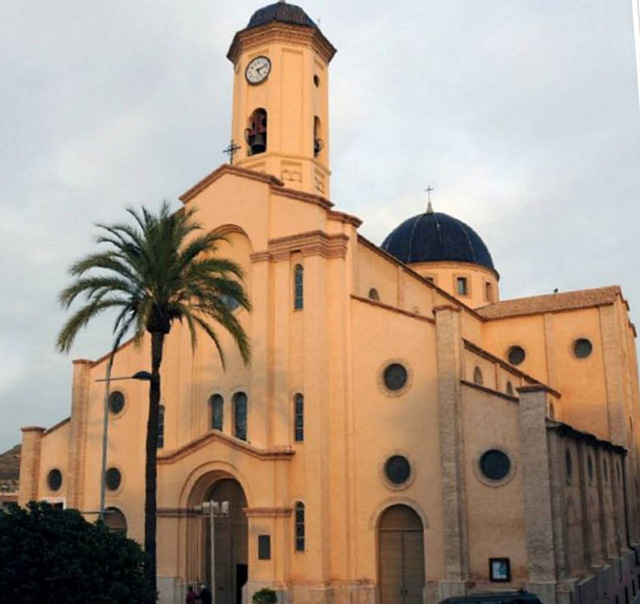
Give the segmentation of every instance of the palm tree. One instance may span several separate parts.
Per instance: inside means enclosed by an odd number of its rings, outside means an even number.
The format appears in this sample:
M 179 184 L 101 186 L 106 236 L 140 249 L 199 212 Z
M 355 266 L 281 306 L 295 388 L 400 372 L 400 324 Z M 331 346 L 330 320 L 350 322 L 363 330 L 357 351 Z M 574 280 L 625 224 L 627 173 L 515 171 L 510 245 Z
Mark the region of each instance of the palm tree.
M 60 303 L 66 310 L 79 297 L 83 298 L 83 306 L 68 319 L 58 336 L 57 347 L 62 351 L 68 351 L 79 331 L 98 315 L 112 309 L 117 312 L 114 324 L 114 343 L 120 342 L 125 334 L 132 332 L 136 341 L 140 341 L 146 331 L 151 335 L 151 373 L 146 441 L 145 488 L 145 529 L 144 546 L 148 556 L 146 572 L 150 585 L 156 586 L 156 495 L 157 485 L 156 462 L 161 391 L 160 372 L 165 338 L 176 319 L 188 326 L 194 348 L 199 330 L 203 331 L 214 343 L 224 368 L 226 359 L 214 325 L 219 325 L 231 335 L 246 365 L 250 358 L 250 346 L 247 336 L 232 309 L 238 306 L 250 310 L 250 303 L 242 286 L 243 270 L 233 261 L 215 256 L 217 245 L 225 237 L 204 230 L 194 219 L 194 209 L 184 209 L 172 214 L 166 201 L 156 215 L 145 209 L 127 211 L 133 219 L 132 224 L 97 225 L 100 230 L 96 243 L 107 248 L 82 258 L 69 269 L 75 281 L 60 294 Z

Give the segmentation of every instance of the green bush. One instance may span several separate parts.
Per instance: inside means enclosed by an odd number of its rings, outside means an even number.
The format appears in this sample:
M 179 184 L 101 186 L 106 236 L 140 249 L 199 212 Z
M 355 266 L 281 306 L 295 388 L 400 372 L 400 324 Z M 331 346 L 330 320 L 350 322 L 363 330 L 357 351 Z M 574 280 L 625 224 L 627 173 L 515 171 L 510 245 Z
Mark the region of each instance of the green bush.
M 253 602 L 256 604 L 275 604 L 278 602 L 276 593 L 273 589 L 267 588 L 263 588 L 253 594 Z
M 119 534 L 111 533 L 103 523 L 90 524 L 75 510 L 59 510 L 46 503 L 31 502 L 26 509 L 13 505 L 7 510 L 0 511 L 0 603 L 41 604 L 48 602 L 59 604 L 149 604 L 155 602 L 155 594 L 146 584 L 144 574 L 145 554 L 137 543 Z

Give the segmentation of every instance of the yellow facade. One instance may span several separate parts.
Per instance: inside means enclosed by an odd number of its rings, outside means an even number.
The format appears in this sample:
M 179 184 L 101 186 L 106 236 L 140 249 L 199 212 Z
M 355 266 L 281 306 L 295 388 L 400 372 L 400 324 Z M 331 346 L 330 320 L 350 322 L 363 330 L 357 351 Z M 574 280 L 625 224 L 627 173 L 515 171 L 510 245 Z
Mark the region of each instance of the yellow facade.
M 246 368 L 226 333 L 220 338 L 228 356 L 226 372 L 204 338 L 193 352 L 188 331 L 176 324 L 167 338 L 162 369 L 163 445 L 158 454 L 158 571 L 161 603 L 182 603 L 187 584 L 210 580 L 207 524 L 196 509 L 205 500 L 228 497 L 234 507 L 230 517 L 216 519 L 216 603 L 231 604 L 266 585 L 277 590 L 283 603 L 432 604 L 451 594 L 527 586 L 546 604 L 567 603 L 587 595 L 594 602 L 640 589 L 631 548 L 640 541 L 638 498 L 639 397 L 634 332 L 619 287 L 499 302 L 498 272 L 481 264 L 453 259 L 404 263 L 358 235 L 359 219 L 335 210 L 329 199 L 328 66 L 335 49 L 296 6 L 279 3 L 257 12 L 259 20 L 235 36 L 229 54 L 234 67 L 233 138 L 243 146 L 232 165 L 223 165 L 182 196 L 204 227 L 224 232 L 228 240 L 219 253 L 243 265 L 253 312 L 238 311 L 253 346 L 252 364 Z M 52 429 L 24 428 L 20 500 L 52 499 L 90 514 L 98 509 L 104 387 L 106 360 L 75 361 L 71 417 Z M 108 467 L 119 470 L 120 484 L 107 490 L 107 506 L 125 518 L 128 535 L 142 542 L 147 384 L 124 379 L 111 385 L 124 396 L 124 408 L 109 415 Z M 149 341 L 124 344 L 115 356 L 113 376 L 128 376 L 148 367 Z M 266 111 L 266 146 L 258 152 L 257 131 L 244 135 L 257 108 Z M 509 461 L 505 475 L 494 479 L 482 470 L 489 452 Z M 489 559 L 509 559 L 508 581 L 491 581 Z M 270 59 L 267 77 L 256 62 L 250 84 L 247 69 L 261 56 Z M 588 340 L 592 348 L 583 359 L 575 353 L 577 340 Z M 222 399 L 222 426 L 214 427 L 213 404 Z M 247 398 L 246 435 L 242 434 L 241 395 Z M 508 359 L 515 345 L 525 352 L 518 365 Z M 51 483 L 51 471 L 61 472 L 61 486 Z M 467 279 L 465 294 L 457 290 L 460 277 Z M 395 383 L 389 366 L 401 372 Z

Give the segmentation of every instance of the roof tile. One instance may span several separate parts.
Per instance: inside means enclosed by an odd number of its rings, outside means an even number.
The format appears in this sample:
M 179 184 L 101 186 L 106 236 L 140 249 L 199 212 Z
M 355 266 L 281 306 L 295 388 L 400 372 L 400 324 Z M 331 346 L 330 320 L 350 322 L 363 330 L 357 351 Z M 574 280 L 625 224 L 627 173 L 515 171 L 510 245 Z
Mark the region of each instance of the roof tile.
M 478 314 L 487 319 L 496 319 L 553 312 L 613 304 L 617 297 L 623 297 L 619 285 L 599 288 L 545 295 L 502 301 L 477 309 Z

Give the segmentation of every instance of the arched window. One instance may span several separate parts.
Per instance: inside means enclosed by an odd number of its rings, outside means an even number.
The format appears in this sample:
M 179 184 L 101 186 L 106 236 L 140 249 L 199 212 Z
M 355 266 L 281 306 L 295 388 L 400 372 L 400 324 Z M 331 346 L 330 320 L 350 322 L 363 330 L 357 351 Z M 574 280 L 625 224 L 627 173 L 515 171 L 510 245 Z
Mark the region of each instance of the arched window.
M 318 157 L 324 147 L 324 140 L 321 138 L 322 136 L 321 120 L 316 116 L 314 118 L 314 142 L 313 140 L 314 157 Z
M 294 309 L 299 310 L 303 309 L 304 295 L 304 270 L 302 265 L 296 263 L 294 270 Z
M 295 507 L 295 550 L 299 552 L 305 551 L 305 507 L 303 502 L 296 502 Z
M 159 408 L 158 425 L 158 435 L 157 448 L 164 448 L 165 411 L 165 407 L 161 404 Z
M 506 391 L 508 395 L 513 396 L 514 396 L 514 390 L 511 382 L 509 380 L 506 385 Z
M 248 126 L 245 131 L 245 138 L 248 145 L 249 153 L 251 156 L 265 152 L 267 148 L 267 112 L 264 108 L 259 108 L 254 111 L 249 119 Z
M 247 439 L 247 395 L 243 392 L 238 392 L 233 396 L 234 410 L 234 436 L 239 439 L 246 441 Z
M 215 394 L 209 398 L 211 418 L 211 422 L 210 427 L 213 429 L 223 431 L 223 409 L 224 401 L 223 397 L 219 394 Z
M 476 366 L 474 370 L 473 379 L 474 383 L 478 385 L 483 385 L 483 377 L 482 372 L 480 368 Z
M 110 531 L 125 536 L 127 535 L 127 522 L 123 513 L 117 507 L 106 507 L 105 512 L 104 523 Z
M 294 397 L 294 437 L 296 442 L 304 442 L 304 398 L 302 394 L 298 393 Z
M 368 295 L 369 299 L 376 301 L 380 300 L 379 294 L 376 288 L 370 288 Z

